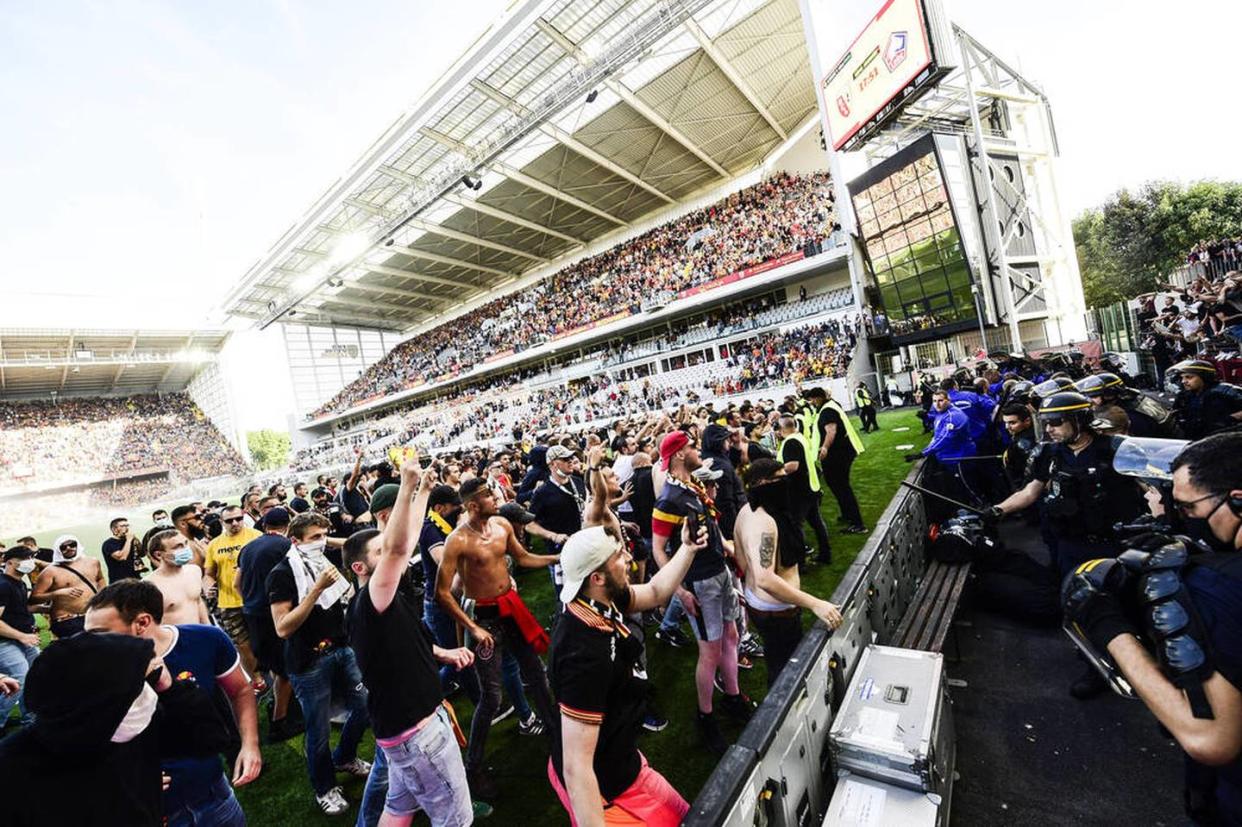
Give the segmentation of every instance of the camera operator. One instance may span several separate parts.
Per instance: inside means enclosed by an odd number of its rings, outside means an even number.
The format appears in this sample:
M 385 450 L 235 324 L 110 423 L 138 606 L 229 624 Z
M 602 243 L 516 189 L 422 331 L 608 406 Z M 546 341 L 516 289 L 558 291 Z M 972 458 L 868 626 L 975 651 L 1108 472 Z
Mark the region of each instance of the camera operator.
M 1089 588 L 1089 596 L 1068 614 L 1096 652 L 1106 652 L 1133 690 L 1186 752 L 1186 812 L 1196 824 L 1234 824 L 1242 822 L 1242 579 L 1242 499 L 1242 473 L 1236 461 L 1242 453 L 1242 433 L 1211 435 L 1185 448 L 1172 463 L 1174 506 L 1189 533 L 1212 551 L 1177 556 L 1182 544 L 1170 537 L 1151 535 L 1139 539 L 1138 546 L 1154 550 L 1141 569 L 1137 593 L 1172 596 L 1150 606 L 1151 622 L 1145 636 L 1158 642 L 1156 658 L 1141 644 L 1136 627 L 1125 615 L 1119 590 Z M 1173 628 L 1163 627 L 1157 622 L 1179 614 L 1186 622 Z M 1090 562 L 1081 568 L 1066 589 L 1081 585 Z M 1163 589 L 1147 588 L 1160 576 Z

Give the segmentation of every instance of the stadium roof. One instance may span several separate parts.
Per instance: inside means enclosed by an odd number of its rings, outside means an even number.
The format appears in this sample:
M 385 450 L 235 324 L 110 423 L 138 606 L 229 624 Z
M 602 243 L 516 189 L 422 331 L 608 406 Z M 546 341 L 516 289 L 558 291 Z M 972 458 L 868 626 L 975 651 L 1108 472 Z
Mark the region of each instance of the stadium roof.
M 173 331 L 66 329 L 0 329 L 0 398 L 27 398 L 46 397 L 54 393 L 65 396 L 124 394 L 183 390 L 202 366 L 215 360 L 230 334 L 222 330 Z
M 797 0 L 523 0 L 486 31 L 414 107 L 398 120 L 247 273 L 223 303 L 227 313 L 268 324 L 294 311 L 298 322 L 331 323 L 405 330 L 582 250 L 595 239 L 630 227 L 643 217 L 752 170 L 810 119 L 817 107 Z

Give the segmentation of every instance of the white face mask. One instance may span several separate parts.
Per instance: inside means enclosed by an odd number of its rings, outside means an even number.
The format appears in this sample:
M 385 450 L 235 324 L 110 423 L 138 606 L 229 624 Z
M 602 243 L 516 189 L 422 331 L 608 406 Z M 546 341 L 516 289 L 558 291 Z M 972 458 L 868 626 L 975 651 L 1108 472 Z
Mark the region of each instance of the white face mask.
M 144 682 L 140 693 L 131 705 L 125 716 L 110 739 L 114 743 L 127 743 L 140 734 L 149 726 L 158 703 L 158 695 L 150 685 Z
M 32 559 L 26 559 L 17 563 L 16 568 L 19 574 L 27 574 L 31 572 L 36 568 L 36 562 Z
M 310 556 L 316 556 L 323 555 L 326 545 L 326 539 L 322 539 L 312 543 L 306 544 L 298 544 L 299 551 Z

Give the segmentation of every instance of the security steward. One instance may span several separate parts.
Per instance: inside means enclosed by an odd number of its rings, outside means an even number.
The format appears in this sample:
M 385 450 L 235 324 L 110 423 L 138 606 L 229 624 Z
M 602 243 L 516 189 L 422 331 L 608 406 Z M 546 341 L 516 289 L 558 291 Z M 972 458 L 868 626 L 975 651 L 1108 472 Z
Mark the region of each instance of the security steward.
M 1196 440 L 1242 423 L 1242 388 L 1228 383 L 1221 382 L 1215 364 L 1206 360 L 1192 359 L 1176 363 L 1168 370 L 1177 374 L 1183 389 L 1174 400 L 1174 413 L 1185 438 Z
M 1098 414 L 1110 406 L 1119 406 L 1129 417 L 1129 435 L 1135 437 L 1176 438 L 1176 422 L 1171 411 L 1154 399 L 1127 387 L 1121 377 L 1111 372 L 1103 372 L 1084 377 L 1075 383 L 1075 389 L 1090 399 Z
M 837 501 L 844 533 L 860 534 L 866 532 L 859 504 L 850 484 L 851 469 L 855 459 L 866 450 L 861 439 L 847 414 L 825 389 L 816 386 L 803 393 L 810 406 L 801 419 L 803 434 L 809 443 L 813 456 L 819 461 L 822 482 L 828 486 Z M 871 416 L 874 421 L 874 407 Z
M 832 558 L 830 539 L 820 511 L 822 492 L 816 455 L 809 441 L 803 434 L 795 417 L 784 414 L 778 421 L 778 428 L 781 441 L 778 448 L 778 459 L 783 464 L 790 479 L 788 486 L 790 510 L 799 524 L 803 521 L 809 523 L 817 539 L 818 553 L 814 559 L 814 563 L 831 564 Z
M 864 382 L 859 382 L 858 386 L 855 391 L 855 403 L 860 415 L 862 429 L 863 433 L 879 430 L 876 415 L 876 409 L 869 390 Z
M 1093 415 L 1090 400 L 1077 392 L 1060 392 L 1043 399 L 1037 416 L 1049 439 L 1032 463 L 1027 484 L 988 511 L 986 517 L 992 522 L 1040 503 L 1044 522 L 1042 534 L 1049 545 L 1050 562 L 1061 580 L 1086 560 L 1117 556 L 1123 549 L 1113 525 L 1130 523 L 1147 510 L 1136 480 L 1118 475 L 1111 464 L 1122 438 L 1102 435 L 1092 427 Z M 1071 694 L 1080 699 L 1092 698 L 1107 688 L 1097 670 L 1091 668 L 1071 686 Z
M 1095 652 L 1103 654 L 1186 753 L 1185 796 L 1188 817 L 1197 825 L 1242 824 L 1242 553 L 1242 468 L 1236 459 L 1242 455 L 1242 432 L 1210 436 L 1186 447 L 1173 462 L 1173 498 L 1184 529 L 1210 551 L 1196 551 L 1170 537 L 1149 534 L 1137 542 L 1144 555 L 1132 550 L 1116 563 L 1094 560 L 1082 566 L 1066 584 L 1064 593 L 1080 598 L 1067 600 L 1067 617 Z M 1124 585 L 1109 586 L 1092 576 L 1110 568 L 1121 570 Z M 1154 656 L 1138 638 L 1140 631 L 1157 652 Z M 1122 607 L 1140 602 L 1137 614 Z M 1123 599 L 1133 593 L 1135 602 Z

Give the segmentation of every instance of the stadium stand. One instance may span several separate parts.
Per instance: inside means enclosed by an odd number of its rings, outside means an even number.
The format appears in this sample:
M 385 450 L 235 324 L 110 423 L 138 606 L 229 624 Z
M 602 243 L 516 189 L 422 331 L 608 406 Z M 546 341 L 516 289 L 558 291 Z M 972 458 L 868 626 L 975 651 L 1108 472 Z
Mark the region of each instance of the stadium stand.
M 384 395 L 440 375 L 462 371 L 497 353 L 520 350 L 617 314 L 638 313 L 645 298 L 685 290 L 823 242 L 834 231 L 835 219 L 829 175 L 821 173 L 804 176 L 779 174 L 708 207 L 686 214 L 598 255 L 574 263 L 528 289 L 506 295 L 403 343 L 313 414 L 339 412 L 363 400 Z
M 72 399 L 0 403 L 0 493 L 99 482 L 136 475 L 162 474 L 168 482 L 246 472 L 245 462 L 185 393 L 106 398 Z M 107 495 L 114 501 L 135 502 L 134 496 L 157 492 L 158 485 L 146 483 Z

